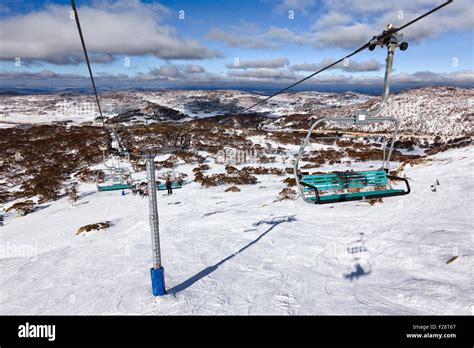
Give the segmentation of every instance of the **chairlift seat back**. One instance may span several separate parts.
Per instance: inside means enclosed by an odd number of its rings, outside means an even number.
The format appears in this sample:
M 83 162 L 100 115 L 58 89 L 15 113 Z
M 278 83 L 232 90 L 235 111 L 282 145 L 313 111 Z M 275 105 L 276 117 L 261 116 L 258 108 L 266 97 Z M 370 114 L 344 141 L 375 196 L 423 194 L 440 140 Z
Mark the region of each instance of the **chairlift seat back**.
M 128 184 L 119 184 L 113 183 L 115 184 L 101 184 L 97 185 L 98 191 L 101 192 L 106 191 L 123 190 L 128 189 L 132 189 L 132 187 Z
M 384 169 L 379 170 L 355 172 L 339 172 L 310 175 L 301 175 L 299 182 L 304 188 L 305 198 L 317 204 L 324 204 L 387 197 L 404 195 L 410 193 L 410 188 L 407 179 L 387 175 Z M 404 181 L 406 186 L 406 190 L 390 188 L 390 180 Z M 349 190 L 358 190 L 354 192 Z

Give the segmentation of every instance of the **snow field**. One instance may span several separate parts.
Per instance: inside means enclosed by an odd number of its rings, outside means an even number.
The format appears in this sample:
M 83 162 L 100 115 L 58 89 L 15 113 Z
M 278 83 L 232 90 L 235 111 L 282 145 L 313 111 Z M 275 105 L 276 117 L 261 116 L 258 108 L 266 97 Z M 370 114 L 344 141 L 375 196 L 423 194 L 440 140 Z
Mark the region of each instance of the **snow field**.
M 72 207 L 65 198 L 44 204 L 44 208 L 24 217 L 9 216 L 0 231 L 0 242 L 4 246 L 0 261 L 0 314 L 151 314 L 155 315 L 198 314 L 471 314 L 474 294 L 473 273 L 474 266 L 472 210 L 473 191 L 471 147 L 441 153 L 432 157 L 433 161 L 405 169 L 404 174 L 411 179 L 412 192 L 409 196 L 389 198 L 372 206 L 365 202 L 315 206 L 298 201 L 278 201 L 278 193 L 285 185 L 281 182 L 285 177 L 261 175 L 257 185 L 239 186 L 241 193 L 225 193 L 226 186 L 207 188 L 193 182 L 169 196 L 158 193 L 162 256 L 168 295 L 153 299 L 150 283 L 151 251 L 147 200 L 131 194 L 121 196 L 120 191 L 97 193 L 94 185 L 84 184 L 80 186 L 81 199 Z M 107 220 L 114 222 L 110 229 L 75 235 L 80 226 Z M 6 247 L 32 246 L 33 253 L 16 254 Z M 436 192 L 432 192 L 430 186 L 437 178 L 441 182 Z M 176 170 L 190 174 L 194 166 L 183 166 Z M 458 259 L 449 265 L 445 262 L 457 254 Z M 352 254 L 347 251 L 354 246 L 361 250 Z

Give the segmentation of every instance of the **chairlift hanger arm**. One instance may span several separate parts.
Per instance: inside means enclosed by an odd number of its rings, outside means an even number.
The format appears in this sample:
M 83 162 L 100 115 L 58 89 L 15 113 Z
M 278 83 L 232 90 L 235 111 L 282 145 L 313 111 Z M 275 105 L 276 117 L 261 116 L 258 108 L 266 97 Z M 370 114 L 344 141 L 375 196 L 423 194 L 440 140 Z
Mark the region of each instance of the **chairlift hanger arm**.
M 396 28 L 392 28 L 381 33 L 380 35 L 376 36 L 368 42 L 353 52 L 323 68 L 304 78 L 281 90 L 254 104 L 249 107 L 245 108 L 242 112 L 244 113 L 249 110 L 288 90 L 311 78 L 320 73 L 334 66 L 366 49 L 375 45 L 383 44 L 393 35 L 424 18 L 453 2 L 455 0 L 447 0 L 446 2 L 436 7 L 420 16 L 405 24 L 401 26 Z

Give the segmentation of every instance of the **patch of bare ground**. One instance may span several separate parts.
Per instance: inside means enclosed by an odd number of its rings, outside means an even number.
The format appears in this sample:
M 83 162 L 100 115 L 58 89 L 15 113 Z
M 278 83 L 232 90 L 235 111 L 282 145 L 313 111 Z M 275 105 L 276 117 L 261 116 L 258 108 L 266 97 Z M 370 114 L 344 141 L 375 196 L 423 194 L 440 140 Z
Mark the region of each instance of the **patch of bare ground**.
M 28 214 L 32 212 L 34 208 L 35 204 L 33 201 L 29 200 L 26 201 L 18 202 L 14 204 L 6 210 L 6 212 L 15 211 L 16 211 L 19 216 L 23 216 Z
M 196 173 L 194 181 L 201 184 L 202 186 L 207 187 L 223 185 L 227 184 L 240 185 L 248 185 L 257 183 L 257 178 L 244 171 L 239 171 L 233 174 L 228 174 L 224 173 L 214 174 L 207 176 L 200 172 Z
M 453 148 L 459 148 L 469 146 L 472 142 L 471 137 L 469 136 L 461 137 L 448 140 L 444 142 L 442 142 L 440 137 L 439 136 L 435 138 L 435 142 L 429 146 L 429 148 L 424 152 L 428 155 L 433 155 L 437 153 L 446 151 Z
M 21 186 L 15 192 L 7 193 L 4 186 L 0 199 L 0 203 L 5 203 L 11 200 L 39 196 L 39 203 L 50 200 L 54 200 L 58 198 L 61 192 L 63 182 L 71 178 L 74 172 L 80 171 L 101 160 L 103 154 L 101 148 L 107 148 L 107 136 L 101 128 L 85 126 L 80 127 L 74 126 L 69 127 L 56 125 L 42 125 L 38 126 L 0 129 L 0 150 L 2 157 L 0 164 L 0 178 L 5 179 L 8 187 Z M 84 171 L 79 174 L 86 180 L 90 180 L 95 173 Z
M 297 194 L 296 191 L 290 188 L 284 188 L 280 191 L 279 195 L 279 199 L 282 200 L 293 200 L 295 199 Z
M 288 187 L 295 187 L 296 185 L 296 179 L 293 177 L 287 177 L 287 178 L 281 181 L 286 184 L 287 184 Z

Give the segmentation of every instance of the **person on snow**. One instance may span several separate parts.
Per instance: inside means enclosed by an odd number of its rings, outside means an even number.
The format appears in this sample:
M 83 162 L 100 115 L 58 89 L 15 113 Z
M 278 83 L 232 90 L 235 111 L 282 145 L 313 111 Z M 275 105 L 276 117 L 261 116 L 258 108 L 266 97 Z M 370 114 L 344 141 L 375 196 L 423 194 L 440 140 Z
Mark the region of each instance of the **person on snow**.
M 167 177 L 166 182 L 166 186 L 168 194 L 168 195 L 172 194 L 172 183 L 170 177 Z

